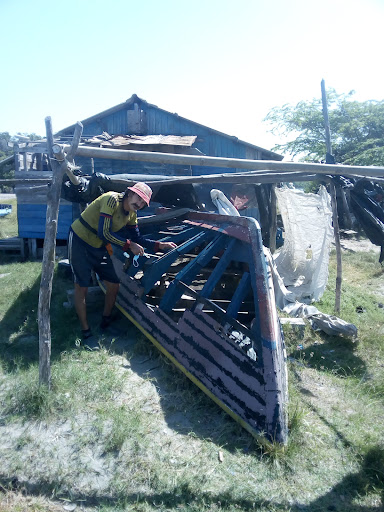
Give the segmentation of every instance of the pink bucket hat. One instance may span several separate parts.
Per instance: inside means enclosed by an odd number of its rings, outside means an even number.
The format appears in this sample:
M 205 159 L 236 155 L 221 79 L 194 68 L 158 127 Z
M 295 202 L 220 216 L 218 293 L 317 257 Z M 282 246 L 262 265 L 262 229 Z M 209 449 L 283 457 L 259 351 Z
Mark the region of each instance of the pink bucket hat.
M 142 182 L 137 183 L 131 187 L 127 187 L 127 188 L 135 193 L 145 201 L 148 206 L 151 199 L 152 194 L 152 190 L 146 183 Z

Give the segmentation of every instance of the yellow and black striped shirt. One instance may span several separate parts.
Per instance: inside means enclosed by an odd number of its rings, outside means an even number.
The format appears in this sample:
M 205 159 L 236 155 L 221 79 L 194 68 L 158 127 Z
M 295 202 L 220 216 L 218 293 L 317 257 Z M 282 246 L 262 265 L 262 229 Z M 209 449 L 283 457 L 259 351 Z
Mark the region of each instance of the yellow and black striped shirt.
M 82 212 L 81 217 L 86 222 L 82 223 L 78 218 L 74 221 L 71 227 L 75 234 L 92 247 L 99 248 L 107 243 L 112 243 L 123 247 L 126 242 L 126 238 L 119 236 L 118 231 L 125 227 L 137 227 L 137 217 L 136 212 L 130 212 L 125 215 L 122 204 L 124 193 L 111 192 L 107 192 L 96 199 Z M 90 230 L 84 224 L 89 225 Z

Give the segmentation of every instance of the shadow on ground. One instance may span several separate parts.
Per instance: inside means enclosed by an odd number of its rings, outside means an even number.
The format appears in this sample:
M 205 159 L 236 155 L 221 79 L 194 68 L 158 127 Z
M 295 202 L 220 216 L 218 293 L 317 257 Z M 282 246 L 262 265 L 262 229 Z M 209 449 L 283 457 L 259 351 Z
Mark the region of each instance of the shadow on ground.
M 152 379 L 155 383 L 165 420 L 169 428 L 184 435 L 193 434 L 204 439 L 209 438 L 215 443 L 233 450 L 239 449 L 249 452 L 255 443 L 252 437 L 236 423 L 193 384 L 160 353 L 144 335 L 117 310 L 114 311 L 115 320 L 110 329 L 102 333 L 99 328 L 103 304 L 102 300 L 88 307 L 88 319 L 96 338 L 111 354 L 129 354 L 130 368 L 143 379 Z M 40 279 L 36 279 L 32 286 L 21 292 L 0 322 L 0 362 L 4 372 L 12 372 L 18 369 L 26 369 L 32 364 L 39 364 L 39 337 L 37 319 L 37 313 Z M 56 274 L 54 280 L 51 304 L 51 363 L 59 360 L 62 353 L 87 349 L 79 346 L 80 328 L 74 308 L 62 307 L 67 300 L 66 290 L 73 288 L 72 280 L 62 278 Z
M 129 360 L 129 367 L 139 376 L 144 379 L 149 379 L 154 383 L 160 402 L 161 409 L 168 428 L 183 435 L 191 434 L 202 439 L 209 438 L 212 442 L 221 446 L 225 445 L 227 450 L 231 451 L 240 450 L 247 454 L 257 447 L 253 437 L 240 426 L 198 388 L 164 356 L 160 353 L 140 331 L 123 316 L 114 322 L 114 328 L 121 331 L 122 335 L 110 335 L 107 331 L 100 339 L 100 346 L 105 348 L 114 354 L 126 354 Z
M 18 368 L 26 368 L 30 365 L 38 363 L 39 359 L 38 303 L 39 299 L 40 281 L 40 275 L 31 286 L 19 292 L 15 290 L 17 298 L 9 308 L 0 322 L 0 360 L 4 371 L 12 371 Z M 66 309 L 63 305 L 66 300 L 66 290 L 73 286 L 71 281 L 61 279 L 56 273 L 54 277 L 50 311 L 51 339 L 51 361 L 58 359 L 63 351 L 73 348 L 79 335 L 79 330 L 77 318 L 74 309 Z
M 359 357 L 355 355 L 356 344 L 352 340 L 339 337 L 332 337 L 323 335 L 324 343 L 310 345 L 303 350 L 299 343 L 296 348 L 289 353 L 289 357 L 293 358 L 293 360 L 302 364 L 307 365 L 321 372 L 322 371 L 330 372 L 341 377 L 353 376 L 361 379 L 366 374 L 367 370 L 365 362 Z
M 346 476 L 327 493 L 306 504 L 299 501 L 286 503 L 279 503 L 275 501 L 262 499 L 237 499 L 233 497 L 231 490 L 219 495 L 205 492 L 198 493 L 186 485 L 175 487 L 171 491 L 147 494 L 146 493 L 126 494 L 122 491 L 116 492 L 114 496 L 80 495 L 70 497 L 73 503 L 79 502 L 83 507 L 109 508 L 113 510 L 124 510 L 130 505 L 144 505 L 162 510 L 174 510 L 208 510 L 212 508 L 223 511 L 237 509 L 245 511 L 252 511 L 260 509 L 282 511 L 299 511 L 322 512 L 326 511 L 339 512 L 378 512 L 383 510 L 382 505 L 384 497 L 384 477 L 382 469 L 384 464 L 384 451 L 382 447 L 377 446 L 368 451 L 362 459 L 359 471 Z M 4 478 L 0 474 L 0 492 L 13 491 L 20 491 L 25 494 L 38 496 L 45 495 L 48 499 L 53 495 L 59 486 L 58 482 L 39 481 L 35 484 L 20 482 L 15 478 L 11 479 Z M 355 502 L 361 500 L 373 492 L 380 495 L 381 502 L 374 506 L 359 505 Z

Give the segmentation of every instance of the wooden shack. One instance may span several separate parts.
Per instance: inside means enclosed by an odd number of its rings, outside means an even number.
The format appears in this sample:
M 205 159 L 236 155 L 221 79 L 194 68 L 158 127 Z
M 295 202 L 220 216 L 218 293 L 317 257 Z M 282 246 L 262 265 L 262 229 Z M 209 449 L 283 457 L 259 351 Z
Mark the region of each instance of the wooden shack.
M 147 102 L 134 95 L 127 101 L 82 121 L 83 127 L 82 141 L 101 147 L 177 153 L 260 160 L 282 160 L 282 156 L 275 153 L 182 117 L 175 113 L 171 113 Z M 23 182 L 16 186 L 18 209 L 19 236 L 25 239 L 43 241 L 45 232 L 45 225 L 47 178 L 51 175 L 49 162 L 44 141 L 37 143 L 24 143 L 15 147 L 15 156 L 16 178 L 22 178 Z M 108 175 L 125 173 L 141 175 L 194 176 L 213 173 L 235 171 L 235 169 L 224 169 L 200 166 L 172 165 L 164 165 L 147 162 L 122 161 L 76 157 L 76 164 L 81 166 L 81 173 L 89 175 L 98 171 Z M 79 215 L 78 206 L 61 199 L 57 235 L 57 240 L 65 240 L 72 220 Z M 55 134 L 55 140 L 64 142 L 71 139 L 75 125 L 61 130 Z M 40 179 L 41 182 L 31 182 L 30 179 Z M 226 194 L 228 186 L 221 187 Z

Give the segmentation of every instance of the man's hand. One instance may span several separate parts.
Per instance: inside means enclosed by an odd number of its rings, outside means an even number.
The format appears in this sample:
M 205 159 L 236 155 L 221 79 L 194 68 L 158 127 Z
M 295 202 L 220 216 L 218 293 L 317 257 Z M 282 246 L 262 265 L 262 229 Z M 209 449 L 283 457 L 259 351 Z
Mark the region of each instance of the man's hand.
M 143 247 L 142 246 L 131 241 L 129 248 L 134 255 L 138 255 L 142 256 L 144 253 L 145 252 Z
M 175 248 L 178 246 L 173 242 L 159 242 L 158 247 L 159 245 L 159 250 L 164 251 L 170 250 Z

